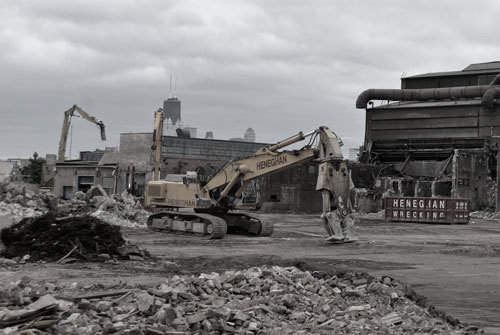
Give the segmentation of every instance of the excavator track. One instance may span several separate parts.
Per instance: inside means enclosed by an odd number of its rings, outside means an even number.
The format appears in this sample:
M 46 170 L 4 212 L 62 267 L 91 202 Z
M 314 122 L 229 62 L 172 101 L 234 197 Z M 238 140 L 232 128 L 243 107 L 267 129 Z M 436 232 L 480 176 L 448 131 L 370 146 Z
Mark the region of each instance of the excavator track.
M 180 233 L 194 235 L 204 237 L 210 239 L 221 239 L 227 234 L 227 223 L 221 218 L 210 214 L 190 213 L 182 213 L 174 211 L 166 211 L 151 215 L 146 222 L 149 229 L 168 233 Z
M 274 223 L 270 221 L 261 221 L 262 225 L 261 231 L 259 235 L 259 236 L 263 236 L 268 237 L 266 236 L 271 236 L 274 230 Z
M 240 213 L 226 213 L 220 216 L 227 222 L 229 232 L 230 231 L 233 231 L 250 235 L 255 235 L 259 236 L 266 237 L 271 235 L 274 229 L 274 225 L 272 221 L 262 219 L 255 215 L 244 214 Z

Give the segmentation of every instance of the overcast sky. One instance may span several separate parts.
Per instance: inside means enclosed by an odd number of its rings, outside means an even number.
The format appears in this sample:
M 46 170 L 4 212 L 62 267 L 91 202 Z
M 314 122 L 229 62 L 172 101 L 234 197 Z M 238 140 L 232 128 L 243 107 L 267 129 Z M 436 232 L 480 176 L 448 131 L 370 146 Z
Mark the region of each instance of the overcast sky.
M 177 78 L 177 96 L 182 102 L 182 121 L 198 129 L 198 137 L 204 137 L 206 131 L 213 131 L 215 138 L 242 137 L 248 127 L 254 128 L 258 142 L 276 142 L 301 131 L 310 131 L 321 125 L 328 126 L 340 135 L 348 148 L 362 145 L 364 134 L 364 111 L 354 108 L 356 97 L 366 88 L 399 88 L 401 74 L 414 75 L 428 72 L 460 70 L 472 63 L 500 60 L 496 20 L 500 11 L 500 1 L 482 1 L 480 6 L 470 1 L 424 1 L 404 0 L 382 1 L 297 1 L 293 0 L 231 1 L 184 0 L 108 1 L 17 0 L 2 2 L 0 13 L 0 158 L 31 156 L 35 151 L 40 154 L 57 153 L 64 111 L 76 104 L 105 123 L 108 141 L 101 143 L 98 128 L 86 120 L 74 118 L 72 135 L 68 142 L 67 154 L 77 155 L 78 151 L 119 145 L 119 134 L 126 132 L 152 132 L 153 113 L 168 96 L 170 74 Z

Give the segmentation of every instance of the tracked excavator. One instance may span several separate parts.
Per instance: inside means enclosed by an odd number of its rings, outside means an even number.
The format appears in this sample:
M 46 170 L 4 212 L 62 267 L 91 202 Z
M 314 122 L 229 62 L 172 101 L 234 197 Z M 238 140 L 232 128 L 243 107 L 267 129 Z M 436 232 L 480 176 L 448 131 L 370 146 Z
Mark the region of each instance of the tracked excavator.
M 295 165 L 315 160 L 320 164 L 316 189 L 322 192 L 323 208 L 322 221 L 329 236 L 326 240 L 333 243 L 349 242 L 355 239 L 352 236 L 353 221 L 349 199 L 350 187 L 350 178 L 347 164 L 343 158 L 338 137 L 328 127 L 322 126 L 307 134 L 300 133 L 285 140 L 259 149 L 253 156 L 228 162 L 222 168 L 210 176 L 205 173 L 189 172 L 185 175 L 167 175 L 164 180 L 153 180 L 147 184 L 145 192 L 145 206 L 159 208 L 163 210 L 148 217 L 147 225 L 150 229 L 169 232 L 186 233 L 198 235 L 211 239 L 220 239 L 226 235 L 228 228 L 260 236 L 270 236 L 273 231 L 273 224 L 261 219 L 257 216 L 233 211 L 253 209 L 254 205 L 250 206 L 244 202 L 242 196 L 246 187 L 255 179 L 290 168 Z M 308 138 L 310 142 L 299 150 L 279 151 L 283 148 Z M 161 135 L 155 130 L 153 144 L 154 150 L 159 150 L 161 143 L 157 136 Z M 190 208 L 194 211 L 179 211 L 180 208 Z M 155 154 L 156 159 L 160 156 Z
M 66 146 L 68 133 L 70 126 L 72 116 L 77 116 L 73 113 L 77 112 L 84 118 L 91 122 L 96 124 L 100 129 L 101 140 L 103 141 L 106 140 L 105 130 L 105 126 L 103 122 L 99 120 L 85 112 L 85 111 L 75 104 L 69 109 L 64 112 L 64 117 L 62 131 L 59 145 L 58 158 L 58 163 L 64 162 L 65 158 Z

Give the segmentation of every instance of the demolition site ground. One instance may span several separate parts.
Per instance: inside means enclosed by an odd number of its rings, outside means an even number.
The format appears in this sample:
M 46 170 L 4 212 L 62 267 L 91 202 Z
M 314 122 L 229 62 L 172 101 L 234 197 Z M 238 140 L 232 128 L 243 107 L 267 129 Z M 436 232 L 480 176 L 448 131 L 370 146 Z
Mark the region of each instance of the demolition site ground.
M 270 214 L 263 217 L 274 221 L 275 231 L 271 237 L 253 237 L 238 235 L 227 235 L 223 240 L 208 240 L 190 236 L 167 234 L 149 231 L 145 228 L 121 228 L 125 240 L 149 252 L 153 258 L 137 260 L 60 264 L 53 262 L 29 262 L 3 268 L 0 285 L 28 276 L 34 280 L 51 282 L 59 285 L 77 282 L 82 285 L 145 284 L 155 284 L 174 274 L 194 274 L 246 269 L 250 267 L 267 265 L 294 266 L 304 270 L 332 273 L 341 269 L 367 272 L 374 276 L 389 276 L 408 284 L 419 294 L 426 297 L 428 302 L 447 315 L 464 323 L 477 325 L 488 334 L 500 334 L 500 283 L 497 278 L 500 271 L 500 222 L 483 219 L 472 219 L 469 225 L 443 225 L 388 222 L 376 216 L 356 219 L 355 234 L 359 240 L 351 243 L 333 245 L 324 243 L 325 232 L 317 215 L 286 215 Z

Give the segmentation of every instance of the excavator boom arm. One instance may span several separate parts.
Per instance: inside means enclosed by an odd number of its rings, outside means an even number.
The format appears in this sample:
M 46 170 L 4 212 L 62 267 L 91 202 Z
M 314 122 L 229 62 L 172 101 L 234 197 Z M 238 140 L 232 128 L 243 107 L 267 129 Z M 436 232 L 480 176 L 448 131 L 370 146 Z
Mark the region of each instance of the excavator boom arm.
M 258 178 L 290 168 L 296 165 L 317 159 L 322 162 L 327 161 L 342 161 L 343 157 L 337 136 L 327 127 L 322 126 L 316 130 L 304 135 L 302 132 L 276 144 L 261 148 L 256 152 L 254 156 L 227 163 L 204 187 L 205 192 L 209 192 L 217 189 L 221 189 L 220 198 L 225 197 L 233 186 L 242 181 L 245 188 L 251 180 Z M 312 147 L 308 145 L 299 150 L 278 152 L 278 150 L 311 136 L 313 141 L 315 136 L 319 136 L 319 143 L 317 147 Z M 238 192 L 238 195 L 242 192 L 241 188 Z
M 287 151 L 276 153 L 265 154 L 251 157 L 227 164 L 209 181 L 205 187 L 209 191 L 225 185 L 238 176 L 239 181 L 248 181 L 287 169 L 295 165 L 309 161 L 317 158 L 318 150 L 314 148 L 310 148 L 297 151 Z
M 103 141 L 106 140 L 105 127 L 104 123 L 92 116 L 87 113 L 82 109 L 76 105 L 73 105 L 72 107 L 64 112 L 64 117 L 61 136 L 59 145 L 58 158 L 58 162 L 64 162 L 65 153 L 66 149 L 67 138 L 71 121 L 71 117 L 73 117 L 75 110 L 84 118 L 91 122 L 95 123 L 100 129 L 101 140 Z
M 92 116 L 87 113 L 82 109 L 76 105 L 74 105 L 73 108 L 84 118 L 91 122 L 95 123 L 100 129 L 101 139 L 102 141 L 106 140 L 105 130 L 105 126 L 103 122 L 102 121 L 97 119 L 93 116 Z
M 154 124 L 153 139 L 151 148 L 153 152 L 153 168 L 154 172 L 153 179 L 154 181 L 158 181 L 160 177 L 161 159 L 161 153 L 163 132 L 164 112 L 160 107 L 154 114 Z

